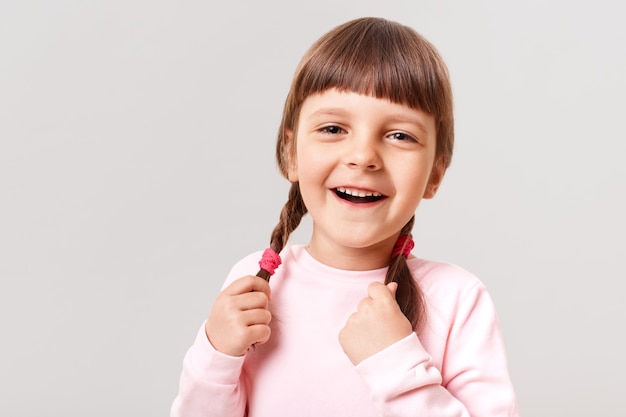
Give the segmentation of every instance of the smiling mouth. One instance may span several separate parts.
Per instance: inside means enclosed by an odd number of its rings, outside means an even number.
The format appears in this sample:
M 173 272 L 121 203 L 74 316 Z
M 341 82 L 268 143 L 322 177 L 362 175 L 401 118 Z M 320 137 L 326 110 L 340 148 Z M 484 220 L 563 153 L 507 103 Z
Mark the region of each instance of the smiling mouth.
M 366 191 L 342 187 L 338 187 L 334 189 L 336 195 L 340 198 L 347 201 L 358 204 L 376 202 L 386 197 L 380 193 L 376 192 Z

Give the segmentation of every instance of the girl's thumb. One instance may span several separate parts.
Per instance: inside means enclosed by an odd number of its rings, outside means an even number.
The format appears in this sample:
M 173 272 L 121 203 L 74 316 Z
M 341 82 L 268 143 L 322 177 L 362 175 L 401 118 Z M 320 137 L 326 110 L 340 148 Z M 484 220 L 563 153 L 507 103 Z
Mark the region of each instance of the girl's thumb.
M 387 287 L 391 293 L 394 299 L 395 299 L 396 295 L 396 292 L 398 287 L 398 283 L 396 282 L 391 282 L 385 285 L 387 286 Z

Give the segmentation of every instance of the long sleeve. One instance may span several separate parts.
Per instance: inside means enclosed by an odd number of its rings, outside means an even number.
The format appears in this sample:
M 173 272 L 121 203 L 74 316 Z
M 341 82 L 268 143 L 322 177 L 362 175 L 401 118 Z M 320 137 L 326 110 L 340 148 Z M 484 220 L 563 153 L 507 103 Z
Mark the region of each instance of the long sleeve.
M 491 299 L 482 284 L 475 284 L 463 295 L 464 299 L 448 312 L 453 318 L 444 342 L 445 349 L 439 360 L 435 361 L 422 345 L 416 333 L 411 335 L 357 365 L 357 371 L 370 388 L 372 399 L 382 416 L 387 417 L 417 416 L 420 410 L 428 410 L 428 415 L 435 417 L 513 417 L 519 415 L 512 385 L 509 378 L 502 337 Z
M 258 346 L 243 357 L 231 357 L 216 351 L 209 342 L 202 326 L 194 343 L 185 356 L 178 395 L 172 406 L 171 417 L 255 417 L 304 416 L 415 417 L 426 415 L 433 417 L 518 417 L 514 392 L 508 373 L 503 342 L 493 304 L 486 289 L 477 277 L 454 265 L 411 258 L 408 263 L 424 294 L 427 314 L 424 327 L 355 366 L 344 353 L 338 341 L 338 334 L 364 297 L 371 282 L 384 282 L 386 270 L 350 271 L 334 269 L 315 261 L 302 246 L 290 246 L 281 253 L 283 263 L 271 280 L 272 333 L 268 342 Z M 259 252 L 245 258 L 235 265 L 224 285 L 258 267 Z
M 245 357 L 234 357 L 223 354 L 215 350 L 206 337 L 203 324 L 197 335 L 195 342 L 187 352 L 184 359 L 178 394 L 171 407 L 171 417 L 240 417 L 244 416 L 246 404 L 246 393 L 240 377 Z

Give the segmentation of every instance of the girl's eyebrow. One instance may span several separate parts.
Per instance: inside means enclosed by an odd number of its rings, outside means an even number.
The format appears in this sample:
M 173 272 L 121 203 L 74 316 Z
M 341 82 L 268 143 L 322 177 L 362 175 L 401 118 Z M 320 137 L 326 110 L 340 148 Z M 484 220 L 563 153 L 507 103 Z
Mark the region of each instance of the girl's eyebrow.
M 328 115 L 335 116 L 344 116 L 348 114 L 349 112 L 344 109 L 340 108 L 326 107 L 325 108 L 321 108 L 317 110 L 310 114 L 311 117 L 316 117 Z

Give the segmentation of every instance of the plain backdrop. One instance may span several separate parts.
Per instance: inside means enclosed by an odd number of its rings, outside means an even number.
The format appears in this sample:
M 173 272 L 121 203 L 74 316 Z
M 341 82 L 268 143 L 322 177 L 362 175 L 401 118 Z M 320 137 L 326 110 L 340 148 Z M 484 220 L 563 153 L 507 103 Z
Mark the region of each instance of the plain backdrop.
M 497 306 L 507 346 L 511 372 L 523 416 L 626 416 L 624 340 L 625 168 L 626 29 L 618 1 L 336 1 L 189 1 L 1 0 L 0 11 L 0 417 L 53 416 L 166 416 L 175 395 L 183 358 L 232 264 L 245 255 L 266 246 L 289 187 L 274 165 L 274 142 L 283 104 L 296 63 L 314 40 L 336 25 L 360 16 L 381 16 L 414 27 L 437 46 L 450 68 L 455 96 L 457 147 L 438 197 L 419 206 L 415 255 L 455 263 L 477 274 L 487 285 Z M 306 221 L 293 242 L 305 243 L 311 226 Z

